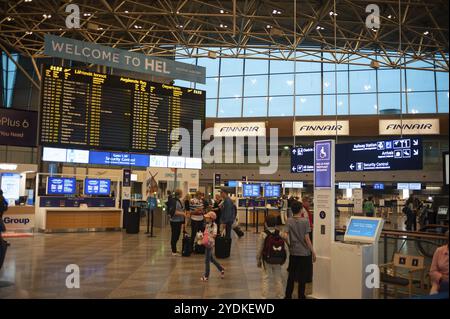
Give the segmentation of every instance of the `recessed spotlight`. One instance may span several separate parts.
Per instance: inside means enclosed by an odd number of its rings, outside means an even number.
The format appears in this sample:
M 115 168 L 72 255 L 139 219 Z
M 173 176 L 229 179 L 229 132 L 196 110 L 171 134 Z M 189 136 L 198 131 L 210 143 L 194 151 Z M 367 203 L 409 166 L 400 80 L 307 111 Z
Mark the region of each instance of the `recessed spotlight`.
M 26 0 L 23 2 L 27 3 L 32 2 L 32 0 Z
M 25 34 L 28 35 L 30 35 L 34 33 L 31 31 L 26 31 Z
M 331 16 L 337 16 L 338 14 L 332 11 L 330 11 L 329 14 Z
M 89 17 L 93 14 L 89 13 L 84 13 L 83 16 L 85 17 Z
M 47 15 L 48 14 L 43 14 L 43 17 L 46 19 L 53 17 L 49 14 Z
M 15 19 L 13 17 L 9 17 L 9 16 L 5 19 L 8 21 L 12 21 Z
M 266 26 L 267 29 L 271 29 L 273 27 L 270 25 L 266 25 Z
M 392 19 L 393 16 L 392 15 L 388 15 L 388 19 Z
M 128 14 L 130 12 L 127 10 L 125 10 L 124 13 Z
M 221 14 L 224 14 L 225 12 L 222 8 L 220 11 Z
M 429 35 L 429 31 L 425 31 L 423 34 L 426 36 Z

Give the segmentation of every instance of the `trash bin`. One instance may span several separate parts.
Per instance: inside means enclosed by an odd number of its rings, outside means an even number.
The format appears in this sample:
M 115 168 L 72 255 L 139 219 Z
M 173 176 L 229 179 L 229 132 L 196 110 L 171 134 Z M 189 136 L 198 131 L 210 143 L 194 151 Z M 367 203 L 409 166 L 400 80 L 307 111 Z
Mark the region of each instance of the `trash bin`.
M 137 234 L 139 233 L 140 223 L 140 217 L 139 210 L 135 207 L 130 207 L 130 208 L 129 212 L 125 213 L 127 214 L 126 233 L 131 234 Z

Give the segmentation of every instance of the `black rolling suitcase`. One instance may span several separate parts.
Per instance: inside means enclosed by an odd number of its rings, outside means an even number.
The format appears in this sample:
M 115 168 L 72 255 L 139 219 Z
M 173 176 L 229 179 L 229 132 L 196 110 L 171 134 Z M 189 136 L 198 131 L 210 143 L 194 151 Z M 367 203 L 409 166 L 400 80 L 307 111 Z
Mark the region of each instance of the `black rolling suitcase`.
M 220 236 L 216 238 L 215 243 L 215 256 L 218 258 L 227 258 L 230 256 L 231 244 L 231 240 L 232 239 L 221 236 Z
M 240 238 L 244 236 L 244 233 L 239 226 L 237 226 L 233 228 L 233 230 L 238 236 Z
M 1 271 L 4 262 L 8 246 L 8 244 L 4 239 L 0 237 L 0 269 Z
M 184 257 L 188 257 L 191 255 L 192 251 L 191 239 L 190 236 L 185 233 L 183 236 L 182 243 L 182 256 Z

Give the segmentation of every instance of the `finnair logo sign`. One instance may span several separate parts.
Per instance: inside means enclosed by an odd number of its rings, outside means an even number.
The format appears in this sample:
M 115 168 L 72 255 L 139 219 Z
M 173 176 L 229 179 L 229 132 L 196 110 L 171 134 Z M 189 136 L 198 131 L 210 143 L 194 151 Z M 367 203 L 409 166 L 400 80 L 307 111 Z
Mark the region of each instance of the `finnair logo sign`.
M 439 119 L 411 119 L 407 120 L 379 120 L 379 134 L 382 135 L 434 135 L 440 134 L 440 126 Z
M 266 136 L 266 128 L 264 122 L 251 122 L 247 123 L 214 123 L 214 137 L 238 137 L 261 136 Z
M 297 136 L 331 136 L 335 135 L 344 136 L 349 136 L 349 123 L 348 119 L 343 121 L 298 121 L 294 123 L 294 134 Z

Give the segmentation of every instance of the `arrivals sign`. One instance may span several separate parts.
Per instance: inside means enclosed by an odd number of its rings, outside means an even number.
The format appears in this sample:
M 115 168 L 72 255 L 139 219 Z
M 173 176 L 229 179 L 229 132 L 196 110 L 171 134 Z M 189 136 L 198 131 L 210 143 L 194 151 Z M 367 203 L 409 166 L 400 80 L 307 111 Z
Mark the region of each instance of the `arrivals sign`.
M 44 53 L 49 56 L 92 64 L 103 65 L 109 67 L 123 69 L 134 72 L 146 73 L 151 75 L 206 84 L 206 68 L 202 67 L 160 58 L 148 56 L 139 53 L 122 50 L 93 43 L 87 42 L 46 34 L 45 37 L 45 49 Z
M 261 136 L 266 136 L 266 127 L 265 122 L 241 122 L 237 123 L 214 123 L 214 137 L 238 137 Z
M 386 120 L 379 120 L 379 135 L 384 135 L 436 135 L 440 134 L 440 126 L 439 119 L 406 119 L 402 120 L 392 119 Z
M 27 147 L 36 147 L 37 125 L 38 112 L 16 110 L 0 108 L 0 145 L 7 145 Z
M 336 135 L 343 136 L 349 136 L 349 120 L 341 120 L 339 121 L 296 121 L 294 124 L 294 136 L 332 136 Z

